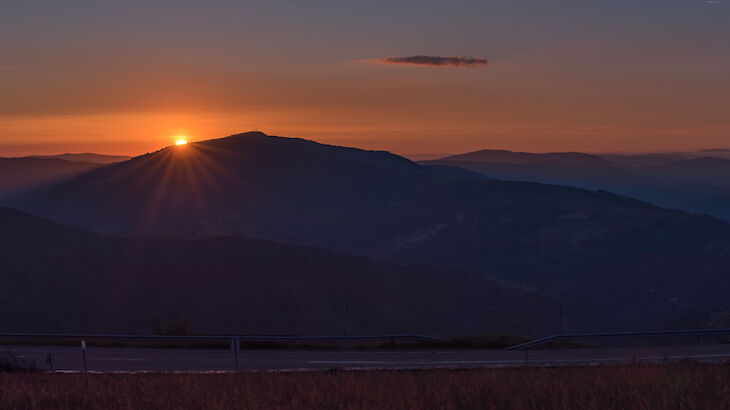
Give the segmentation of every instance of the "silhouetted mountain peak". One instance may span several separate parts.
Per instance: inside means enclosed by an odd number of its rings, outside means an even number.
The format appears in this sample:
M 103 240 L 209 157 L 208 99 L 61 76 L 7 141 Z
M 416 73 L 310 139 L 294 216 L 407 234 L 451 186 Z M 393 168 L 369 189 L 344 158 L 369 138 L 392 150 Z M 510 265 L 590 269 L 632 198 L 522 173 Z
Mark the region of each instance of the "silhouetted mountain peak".
M 240 141 L 245 141 L 249 142 L 260 141 L 260 142 L 265 141 L 268 139 L 275 139 L 281 137 L 270 136 L 263 132 L 259 131 L 250 131 L 237 134 L 233 134 L 225 137 L 206 140 L 194 143 L 196 144 L 217 141 L 225 141 L 229 142 Z
M 301 138 L 296 138 L 268 135 L 259 131 L 251 131 L 222 138 L 203 141 L 191 144 L 205 153 L 217 156 L 237 156 L 250 159 L 265 159 L 278 162 L 280 167 L 286 164 L 309 164 L 314 167 L 330 166 L 341 165 L 366 165 L 420 172 L 427 172 L 424 168 L 405 158 L 386 151 L 377 151 L 325 144 Z
M 236 137 L 255 138 L 264 137 L 268 137 L 270 136 L 265 133 L 260 131 L 251 130 L 253 131 L 249 131 L 242 133 L 233 135 L 230 137 Z

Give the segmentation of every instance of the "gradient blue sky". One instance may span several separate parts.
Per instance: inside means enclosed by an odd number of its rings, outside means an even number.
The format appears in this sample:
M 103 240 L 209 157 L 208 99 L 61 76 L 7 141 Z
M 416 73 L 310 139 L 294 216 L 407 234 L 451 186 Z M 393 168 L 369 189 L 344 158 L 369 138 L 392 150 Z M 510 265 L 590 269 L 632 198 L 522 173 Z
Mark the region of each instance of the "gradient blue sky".
M 450 153 L 483 148 L 500 148 L 539 151 L 632 151 L 730 147 L 730 4 L 729 0 L 601 1 L 422 1 L 418 2 L 352 1 L 152 1 L 3 1 L 0 10 L 0 155 L 81 151 L 139 154 L 168 145 L 180 134 L 192 139 L 206 139 L 254 129 L 273 134 L 309 138 L 324 142 L 406 153 Z M 374 64 L 372 59 L 418 55 L 473 56 L 488 58 L 492 66 L 469 69 Z

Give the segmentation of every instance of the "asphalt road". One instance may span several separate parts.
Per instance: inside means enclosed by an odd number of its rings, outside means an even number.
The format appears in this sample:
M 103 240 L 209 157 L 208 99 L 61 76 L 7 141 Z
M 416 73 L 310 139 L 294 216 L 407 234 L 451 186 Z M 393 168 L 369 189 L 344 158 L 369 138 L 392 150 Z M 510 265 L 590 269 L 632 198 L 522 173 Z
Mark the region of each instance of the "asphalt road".
M 534 366 L 574 366 L 639 362 L 659 362 L 674 361 L 689 358 L 705 362 L 724 362 L 730 359 L 730 345 L 704 345 L 700 346 L 682 346 L 549 350 L 511 351 L 493 350 L 354 350 L 325 351 L 311 350 L 242 350 L 238 356 L 239 370 L 304 370 L 333 368 L 358 369 L 463 368 Z M 87 370 L 95 371 L 230 371 L 235 369 L 235 356 L 231 351 L 219 350 L 188 349 L 109 348 L 88 346 L 86 353 Z M 50 369 L 47 359 L 48 355 L 52 355 L 53 369 L 77 371 L 84 369 L 81 347 L 0 346 L 0 356 L 10 356 L 33 361 L 39 369 Z

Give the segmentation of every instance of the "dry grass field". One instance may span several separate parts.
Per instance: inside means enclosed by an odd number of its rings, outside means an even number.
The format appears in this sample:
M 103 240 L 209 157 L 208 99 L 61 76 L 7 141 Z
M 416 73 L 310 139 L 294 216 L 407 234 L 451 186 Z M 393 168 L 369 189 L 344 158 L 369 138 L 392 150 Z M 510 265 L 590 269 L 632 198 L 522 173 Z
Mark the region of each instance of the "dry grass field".
M 50 374 L 35 372 L 0 372 L 0 409 L 29 408 L 77 409 L 81 408 L 166 409 L 232 408 L 407 409 L 435 408 L 442 409 L 476 408 L 483 409 L 580 409 L 603 408 L 638 409 L 721 409 L 730 407 L 730 365 L 705 365 L 693 363 L 680 364 L 591 367 L 487 369 L 477 370 L 373 371 L 342 371 L 271 373 L 203 374 Z

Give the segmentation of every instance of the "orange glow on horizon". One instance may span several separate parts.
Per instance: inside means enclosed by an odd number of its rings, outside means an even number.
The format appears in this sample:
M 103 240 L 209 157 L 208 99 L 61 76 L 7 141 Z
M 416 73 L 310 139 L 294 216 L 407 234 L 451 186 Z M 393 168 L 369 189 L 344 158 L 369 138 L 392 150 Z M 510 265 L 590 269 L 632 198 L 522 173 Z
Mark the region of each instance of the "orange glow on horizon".
M 67 152 L 94 152 L 104 154 L 136 156 L 157 151 L 171 145 L 175 146 L 178 139 L 202 141 L 258 129 L 269 135 L 310 139 L 322 143 L 376 150 L 386 150 L 400 155 L 425 154 L 449 155 L 488 148 L 535 152 L 579 151 L 584 152 L 638 152 L 724 148 L 730 131 L 730 124 L 715 123 L 697 124 L 688 123 L 663 125 L 625 123 L 596 126 L 588 122 L 569 126 L 558 120 L 550 121 L 543 118 L 522 121 L 512 118 L 491 121 L 487 130 L 467 112 L 455 114 L 447 121 L 437 116 L 424 117 L 417 121 L 410 121 L 412 112 L 405 110 L 392 110 L 385 113 L 351 111 L 347 116 L 332 116 L 314 108 L 297 110 L 252 110 L 244 115 L 234 112 L 183 111 L 174 113 L 157 111 L 30 116 L 0 117 L 0 157 L 35 155 L 54 155 Z
M 639 2 L 565 2 L 559 6 L 520 7 L 510 2 L 465 2 L 444 7 L 426 7 L 418 13 L 362 2 L 332 8 L 327 2 L 294 2 L 283 11 L 276 6 L 252 7 L 246 2 L 187 2 L 171 11 L 165 2 L 97 2 L 82 11 L 49 0 L 38 2 L 0 2 L 0 35 L 13 41 L 0 42 L 0 157 L 89 152 L 136 156 L 175 146 L 178 139 L 190 141 L 186 150 L 207 140 L 255 130 L 278 136 L 302 138 L 324 143 L 404 154 L 455 154 L 484 149 L 502 149 L 531 152 L 643 152 L 727 148 L 730 140 L 730 46 L 721 38 L 730 38 L 725 11 L 730 10 L 730 1 L 686 1 L 671 7 L 636 6 Z M 362 63 L 382 59 L 402 62 L 421 54 L 442 63 L 450 56 L 474 55 L 493 63 L 489 70 Z M 428 23 L 433 19 L 442 22 L 442 32 L 435 36 Z M 519 17 L 524 25 L 507 24 Z M 267 41 L 246 41 L 256 37 Z

